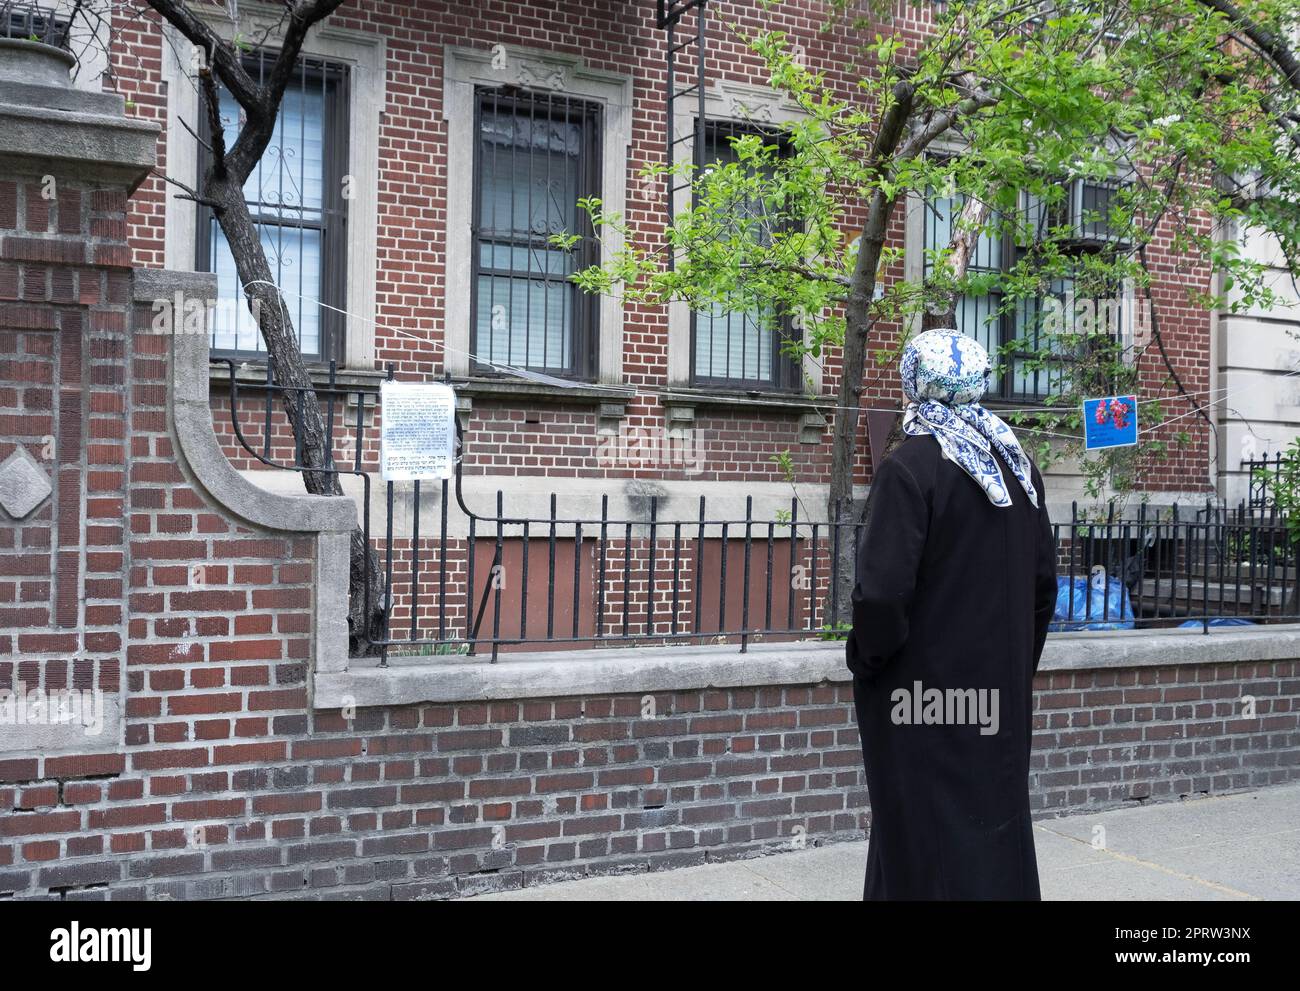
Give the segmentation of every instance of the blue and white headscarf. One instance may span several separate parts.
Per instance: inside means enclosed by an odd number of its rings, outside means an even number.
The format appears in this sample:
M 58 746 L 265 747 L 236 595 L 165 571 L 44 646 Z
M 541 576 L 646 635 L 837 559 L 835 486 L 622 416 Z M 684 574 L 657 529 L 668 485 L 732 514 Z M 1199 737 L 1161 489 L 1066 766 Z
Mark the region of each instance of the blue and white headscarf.
M 932 434 L 945 454 L 979 483 L 995 506 L 1013 505 L 999 465 L 992 452 L 995 448 L 1011 468 L 1033 506 L 1038 507 L 1038 496 L 1031 479 L 1031 463 L 1008 424 L 980 404 L 991 368 L 988 353 L 978 341 L 953 329 L 936 329 L 919 334 L 906 345 L 900 365 L 903 392 L 909 402 L 904 411 L 903 430 L 908 435 Z

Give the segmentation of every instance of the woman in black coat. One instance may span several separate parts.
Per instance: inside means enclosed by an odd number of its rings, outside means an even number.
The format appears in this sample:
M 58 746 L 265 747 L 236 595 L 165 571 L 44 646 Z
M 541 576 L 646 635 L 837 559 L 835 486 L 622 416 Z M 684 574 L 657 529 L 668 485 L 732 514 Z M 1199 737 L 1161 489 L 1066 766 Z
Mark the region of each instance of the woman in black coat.
M 907 345 L 902 363 L 905 439 L 875 472 L 869 496 L 869 518 L 858 552 L 852 631 L 847 646 L 871 806 L 871 825 L 864 895 L 866 899 L 1040 899 L 1027 791 L 1032 729 L 1032 684 L 1056 600 L 1055 545 L 1044 499 L 1042 478 L 1007 425 L 980 404 L 989 370 L 988 355 L 979 343 L 953 329 L 921 333 Z

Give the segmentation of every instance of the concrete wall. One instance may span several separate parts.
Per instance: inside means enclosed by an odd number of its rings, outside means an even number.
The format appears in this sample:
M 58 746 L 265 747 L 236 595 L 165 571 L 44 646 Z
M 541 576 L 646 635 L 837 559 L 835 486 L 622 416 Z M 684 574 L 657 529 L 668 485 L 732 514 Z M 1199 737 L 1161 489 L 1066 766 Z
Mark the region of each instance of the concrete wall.
M 1276 307 L 1244 306 L 1239 313 L 1220 313 L 1216 321 L 1214 394 L 1206 400 L 1221 400 L 1212 411 L 1217 427 L 1219 456 L 1218 467 L 1219 495 L 1234 504 L 1249 495 L 1249 479 L 1241 461 L 1282 453 L 1300 431 L 1300 298 L 1287 263 L 1273 240 L 1256 231 L 1239 230 L 1228 233 L 1240 241 L 1245 256 L 1267 265 L 1266 282 L 1280 299 Z

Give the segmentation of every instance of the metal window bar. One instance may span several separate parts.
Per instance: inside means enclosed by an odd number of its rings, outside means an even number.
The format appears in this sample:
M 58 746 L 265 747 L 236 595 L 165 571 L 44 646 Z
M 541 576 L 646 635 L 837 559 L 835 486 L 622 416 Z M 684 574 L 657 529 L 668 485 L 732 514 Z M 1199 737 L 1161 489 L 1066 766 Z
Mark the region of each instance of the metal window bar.
M 577 207 L 577 200 L 600 192 L 602 110 L 598 103 L 561 94 L 526 91 L 512 87 L 480 88 L 476 91 L 471 278 L 471 351 L 484 360 L 474 362 L 475 374 L 500 375 L 491 361 L 520 366 L 562 377 L 591 379 L 596 373 L 599 297 L 581 292 L 569 278 L 572 273 L 599 261 L 598 246 L 588 216 Z M 574 232 L 580 239 L 573 253 L 550 244 L 551 235 Z
M 994 363 L 999 365 L 997 378 L 991 382 L 990 396 L 1004 399 L 1013 397 L 1013 369 L 1010 363 L 1002 366 L 999 348 L 1010 339 L 1009 323 L 1014 320 L 1014 315 L 997 313 L 1002 304 L 1001 294 L 995 292 L 983 297 L 963 296 L 958 299 L 956 311 L 958 328 L 984 345 Z M 928 278 L 931 270 L 931 254 L 947 248 L 953 227 L 966 201 L 960 195 L 936 197 L 933 192 L 927 194 L 922 215 L 922 240 L 924 251 L 923 278 Z M 973 273 L 987 273 L 1005 270 L 1010 264 L 1013 248 L 1010 238 L 983 233 L 976 240 L 968 268 Z M 1028 398 L 1045 396 L 1048 390 L 1039 388 L 1037 369 L 1034 373 L 1034 386 Z M 940 204 L 946 202 L 946 214 Z
M 994 397 L 1013 402 L 1034 401 L 1063 391 L 1071 367 L 1078 362 L 1075 356 L 1063 353 L 1028 371 L 1025 383 L 1020 383 L 1019 363 L 1041 357 L 1040 301 L 1033 299 L 1020 300 L 1012 311 L 1001 314 L 1002 294 L 994 291 L 983 297 L 961 296 L 957 306 L 958 327 L 983 343 L 1001 369 L 990 390 Z M 1108 213 L 1114 195 L 1123 187 L 1123 183 L 1076 180 L 1065 187 L 1066 203 L 1049 206 L 1022 200 L 1022 211 L 1036 214 L 1039 234 L 1045 236 L 1048 228 L 1070 223 L 1077 227 L 1077 236 L 1062 242 L 1063 251 L 1078 258 L 1108 250 L 1117 242 L 1110 235 L 1105 220 L 1091 215 Z M 999 234 L 982 234 L 978 239 L 968 268 L 974 273 L 1008 272 L 1026 253 L 1010 230 Z M 929 194 L 923 212 L 923 243 L 926 253 L 922 276 L 930 275 L 930 253 L 946 249 L 952 225 L 965 202 L 962 195 L 947 198 L 947 217 Z M 1119 304 L 1120 286 L 1113 286 L 1095 301 L 1103 303 L 1107 331 L 1113 340 L 1122 340 L 1125 333 L 1126 308 Z M 1078 279 L 1071 277 L 1054 281 L 1053 294 L 1065 301 Z M 1018 340 L 1030 341 L 1029 347 L 1010 347 Z
M 52 46 L 66 51 L 70 49 L 70 38 L 72 22 L 80 11 L 81 3 L 76 4 L 71 11 L 61 13 L 51 6 L 45 6 L 29 2 L 16 2 L 8 0 L 0 3 L 0 38 L 11 40 L 29 40 Z
M 710 308 L 706 311 L 692 309 L 690 315 L 690 346 L 693 384 L 699 387 L 717 387 L 752 390 L 798 392 L 803 388 L 798 359 L 787 352 L 783 345 L 797 334 L 789 313 L 780 314 L 770 332 L 762 314 L 751 311 L 726 311 L 719 313 Z M 707 120 L 704 124 L 704 153 L 702 161 L 709 164 L 735 162 L 738 158 L 731 146 L 734 139 L 747 135 L 756 135 L 778 146 L 780 156 L 787 157 L 791 151 L 788 138 L 781 130 L 745 121 Z M 719 332 L 724 335 L 720 368 L 714 366 Z M 708 362 L 701 368 L 701 346 L 705 341 Z M 750 209 L 752 205 L 737 205 L 738 210 Z M 735 345 L 736 339 L 739 343 L 738 362 Z
M 245 193 L 251 217 L 260 234 L 276 284 L 285 290 L 284 300 L 305 358 L 322 364 L 342 357 L 346 334 L 347 202 L 343 185 L 348 163 L 350 76 L 348 64 L 311 56 L 298 58 L 295 81 L 286 91 L 273 139 L 247 183 Z M 239 323 L 244 313 L 236 306 L 232 327 L 213 327 L 211 346 L 214 357 L 265 357 L 265 347 L 254 326 L 252 347 L 241 346 Z M 217 271 L 220 231 L 211 207 L 201 204 L 197 208 L 196 268 L 200 271 Z M 244 68 L 261 83 L 278 56 L 276 49 L 260 48 L 244 57 Z M 201 176 L 210 167 L 211 128 L 207 114 L 201 114 L 197 125 L 201 137 L 198 170 Z M 319 107 L 319 161 L 309 151 L 318 136 L 308 128 L 308 117 L 314 115 Z M 308 268 L 314 250 L 315 264 Z

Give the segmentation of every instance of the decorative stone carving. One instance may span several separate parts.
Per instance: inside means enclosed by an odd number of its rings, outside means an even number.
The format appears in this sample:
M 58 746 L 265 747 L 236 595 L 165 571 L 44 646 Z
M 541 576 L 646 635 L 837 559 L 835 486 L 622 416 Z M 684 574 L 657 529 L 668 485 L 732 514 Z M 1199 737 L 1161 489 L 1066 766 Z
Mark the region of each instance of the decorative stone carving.
M 743 120 L 767 123 L 771 123 L 773 119 L 772 114 L 772 108 L 771 103 L 749 102 L 738 96 L 733 96 L 731 100 L 730 113 L 732 117 Z
M 18 447 L 0 466 L 0 505 L 13 519 L 21 519 L 27 516 L 46 500 L 52 492 L 52 487 L 47 473 L 24 448 Z
M 565 66 L 539 60 L 519 58 L 518 63 L 517 79 L 519 87 L 547 89 L 559 91 L 567 88 L 567 72 Z

